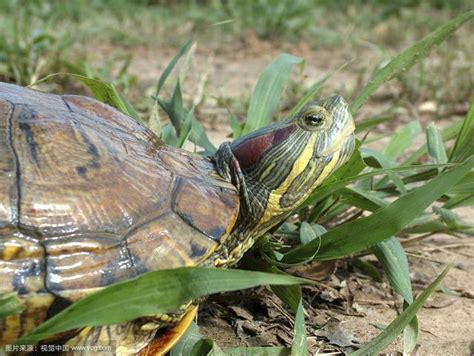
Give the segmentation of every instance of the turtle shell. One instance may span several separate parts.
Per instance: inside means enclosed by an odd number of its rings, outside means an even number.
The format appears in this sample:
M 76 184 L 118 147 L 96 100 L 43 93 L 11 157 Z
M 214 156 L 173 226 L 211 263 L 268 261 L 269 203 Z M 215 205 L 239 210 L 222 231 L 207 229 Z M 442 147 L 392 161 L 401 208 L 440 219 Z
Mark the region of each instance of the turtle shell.
M 113 108 L 86 97 L 52 95 L 0 82 L 0 294 L 14 292 L 26 303 L 24 314 L 11 316 L 0 321 L 0 340 L 4 343 L 14 340 L 66 305 L 104 286 L 134 277 L 148 271 L 201 264 L 225 241 L 236 220 L 240 208 L 236 188 L 219 177 L 210 159 L 167 146 L 145 127 Z

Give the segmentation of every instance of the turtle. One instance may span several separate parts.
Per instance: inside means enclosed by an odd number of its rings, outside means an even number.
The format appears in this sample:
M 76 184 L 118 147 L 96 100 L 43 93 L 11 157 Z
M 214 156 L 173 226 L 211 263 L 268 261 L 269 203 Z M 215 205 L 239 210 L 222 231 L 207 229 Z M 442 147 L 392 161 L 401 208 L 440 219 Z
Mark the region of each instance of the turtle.
M 0 295 L 14 293 L 25 307 L 21 314 L 8 316 L 0 321 L 0 346 L 12 342 L 72 303 L 111 284 L 134 278 L 146 272 L 185 266 L 230 267 L 237 263 L 258 237 L 285 220 L 324 180 L 349 159 L 355 147 L 354 122 L 344 98 L 338 95 L 308 103 L 295 115 L 249 133 L 232 142 L 223 142 L 213 155 L 204 155 L 169 146 L 145 126 L 113 107 L 85 96 L 52 94 L 0 82 Z M 171 314 L 142 318 L 117 325 L 93 327 L 58 336 L 68 345 L 93 345 L 114 342 L 117 352 L 134 353 L 142 352 L 155 342 L 155 351 L 165 352 L 185 330 L 186 324 L 179 329 L 180 321 L 192 319 L 197 302 L 191 302 Z M 172 342 L 156 336 L 162 330 L 174 330 L 176 336 Z

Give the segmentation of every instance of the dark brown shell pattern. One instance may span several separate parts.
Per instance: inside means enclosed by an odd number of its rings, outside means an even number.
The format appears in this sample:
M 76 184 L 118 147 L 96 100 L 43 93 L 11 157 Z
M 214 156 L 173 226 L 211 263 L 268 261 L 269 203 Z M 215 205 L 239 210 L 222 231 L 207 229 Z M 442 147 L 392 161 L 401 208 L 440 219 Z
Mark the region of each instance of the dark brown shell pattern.
M 151 131 L 113 108 L 86 97 L 52 95 L 0 82 L 0 294 L 15 292 L 25 304 L 25 312 L 0 320 L 0 344 L 8 343 L 30 330 L 69 303 L 112 283 L 132 278 L 147 271 L 200 264 L 211 256 L 216 247 L 224 242 L 235 222 L 239 209 L 238 195 L 234 187 L 219 177 L 209 159 L 164 145 Z

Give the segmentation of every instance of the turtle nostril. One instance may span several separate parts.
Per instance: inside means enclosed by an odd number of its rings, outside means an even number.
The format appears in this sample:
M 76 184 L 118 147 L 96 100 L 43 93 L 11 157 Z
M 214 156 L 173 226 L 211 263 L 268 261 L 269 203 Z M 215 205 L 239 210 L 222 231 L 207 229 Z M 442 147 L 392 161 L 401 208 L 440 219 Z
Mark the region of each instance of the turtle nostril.
M 336 95 L 330 98 L 336 106 L 337 105 L 343 105 L 347 106 L 347 105 L 343 97 L 339 95 Z

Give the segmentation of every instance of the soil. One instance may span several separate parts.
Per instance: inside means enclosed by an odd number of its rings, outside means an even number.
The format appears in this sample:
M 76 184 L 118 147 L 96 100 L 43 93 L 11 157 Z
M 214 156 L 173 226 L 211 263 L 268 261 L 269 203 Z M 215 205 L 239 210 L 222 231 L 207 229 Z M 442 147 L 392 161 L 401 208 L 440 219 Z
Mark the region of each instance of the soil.
M 469 236 L 455 237 L 436 235 L 408 249 L 410 268 L 414 293 L 418 294 L 439 274 L 444 264 L 454 260 L 456 264 L 442 284 L 450 290 L 458 292 L 460 296 L 451 296 L 438 290 L 418 314 L 420 330 L 416 355 L 474 355 L 474 240 Z M 304 294 L 308 340 L 312 354 L 347 352 L 375 337 L 383 327 L 389 324 L 401 310 L 402 299 L 394 294 L 387 281 L 376 282 L 352 265 L 348 259 L 337 262 L 333 270 L 323 281 L 324 287 L 305 287 Z M 231 133 L 227 120 L 227 110 L 216 105 L 216 98 L 248 98 L 262 69 L 278 54 L 284 51 L 304 57 L 306 61 L 304 74 L 296 78 L 305 88 L 350 59 L 344 52 L 336 50 L 315 51 L 301 44 L 277 45 L 250 39 L 245 43 L 229 44 L 225 50 L 198 46 L 189 71 L 185 94 L 187 100 L 195 99 L 204 75 L 206 84 L 197 115 L 208 130 L 211 140 L 217 145 L 228 139 Z M 245 346 L 290 346 L 293 338 L 293 317 L 290 311 L 265 287 L 245 291 L 213 296 L 201 305 L 198 321 L 201 333 L 213 339 L 222 348 Z M 434 103 L 411 103 L 405 101 L 394 120 L 378 126 L 374 133 L 378 135 L 396 131 L 398 126 L 418 117 L 424 127 L 433 120 L 442 127 L 466 114 L 468 104 L 460 104 L 447 108 Z M 177 50 L 148 47 L 136 50 L 129 72 L 137 78 L 138 86 L 143 92 L 152 87 Z M 351 93 L 360 80 L 367 79 L 356 70 L 360 61 L 377 63 L 377 59 L 368 54 L 354 58 L 354 63 L 335 75 L 323 90 L 324 95 L 338 92 Z M 400 90 L 395 83 L 389 83 L 380 89 L 359 115 L 358 119 L 371 116 L 399 104 Z M 399 338 L 384 351 L 400 355 L 403 351 L 403 337 Z M 465 208 L 458 211 L 467 222 L 473 223 L 474 208 Z M 118 50 L 108 48 L 96 53 L 105 57 Z M 377 263 L 373 257 L 366 258 Z M 307 271 L 299 271 L 304 275 Z

